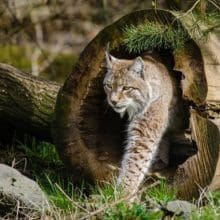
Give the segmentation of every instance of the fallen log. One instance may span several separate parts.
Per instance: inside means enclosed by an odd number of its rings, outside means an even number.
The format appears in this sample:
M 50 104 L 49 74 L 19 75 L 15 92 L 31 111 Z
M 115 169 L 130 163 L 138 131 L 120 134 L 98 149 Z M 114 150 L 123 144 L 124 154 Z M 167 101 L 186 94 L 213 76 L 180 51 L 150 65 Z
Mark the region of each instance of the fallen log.
M 52 141 L 50 127 L 54 111 L 55 104 L 57 95 L 60 85 L 55 83 L 33 77 L 9 65 L 1 63 L 0 66 L 0 120 L 1 140 L 11 138 L 15 133 L 20 134 L 26 133 L 42 139 Z

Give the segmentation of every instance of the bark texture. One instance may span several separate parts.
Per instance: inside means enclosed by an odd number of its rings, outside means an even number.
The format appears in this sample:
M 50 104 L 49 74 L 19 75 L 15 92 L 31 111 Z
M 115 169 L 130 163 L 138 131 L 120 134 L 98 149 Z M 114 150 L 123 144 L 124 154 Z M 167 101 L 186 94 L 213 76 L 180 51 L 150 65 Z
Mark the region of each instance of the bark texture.
M 192 101 L 192 107 L 194 110 L 190 110 L 190 124 L 192 140 L 196 143 L 198 149 L 198 153 L 189 159 L 177 169 L 174 182 L 177 186 L 179 195 L 190 199 L 192 195 L 198 196 L 200 191 L 207 187 L 208 187 L 212 190 L 220 189 L 220 91 L 220 56 L 219 52 L 220 48 L 220 34 L 219 28 L 211 33 L 207 41 L 199 41 L 192 36 L 193 41 L 198 45 L 199 51 L 193 53 L 191 48 L 186 48 L 178 57 L 178 62 L 175 63 L 175 69 L 181 71 L 187 78 L 182 82 L 183 88 L 183 94 L 188 100 Z M 188 23 L 189 28 L 193 18 L 189 16 L 181 18 L 182 23 L 187 26 Z M 187 56 L 191 56 L 188 61 L 184 60 Z M 189 66 L 193 66 L 192 71 L 189 71 Z M 199 75 L 205 76 L 202 81 Z M 195 86 L 194 81 L 196 81 L 198 85 L 201 87 Z M 195 60 L 200 60 L 201 61 L 196 63 Z M 200 27 L 205 28 L 205 25 Z
M 0 64 L 0 106 L 1 136 L 7 135 L 11 132 L 12 136 L 15 129 L 17 133 L 24 133 L 31 134 L 37 137 L 42 138 L 49 140 L 52 140 L 51 136 L 50 127 L 54 111 L 55 104 L 56 98 L 60 85 L 48 81 L 42 80 L 32 77 L 13 67 L 9 65 L 5 64 Z

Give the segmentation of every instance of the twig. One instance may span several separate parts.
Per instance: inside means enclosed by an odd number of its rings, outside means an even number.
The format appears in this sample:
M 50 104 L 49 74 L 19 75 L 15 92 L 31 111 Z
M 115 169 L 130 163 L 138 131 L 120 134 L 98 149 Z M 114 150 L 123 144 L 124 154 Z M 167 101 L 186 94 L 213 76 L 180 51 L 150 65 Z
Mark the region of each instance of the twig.
M 200 193 L 197 204 L 198 206 L 202 206 L 202 205 L 204 198 L 207 198 L 208 200 L 208 194 L 207 196 L 208 188 L 209 187 L 202 187 L 198 184 L 197 185 L 199 190 L 200 188 Z
M 19 214 L 20 205 L 20 201 L 18 200 L 17 201 L 16 215 L 16 220 L 18 220 Z
M 201 0 L 197 0 L 190 9 L 183 14 L 183 16 L 185 16 L 194 10 L 194 9 Z
M 212 0 L 207 0 L 212 4 L 219 10 L 220 10 L 220 6 L 217 6 L 219 5 Z
M 220 24 L 213 26 L 205 30 L 205 32 L 210 32 L 214 30 L 215 29 L 220 28 Z
M 181 18 L 186 16 L 194 10 L 194 9 L 201 0 L 197 0 L 193 5 L 191 8 L 181 15 L 178 17 L 177 15 L 176 19 L 175 18 L 173 22 L 176 21 L 176 20 Z
M 67 199 L 73 203 L 76 207 L 88 213 L 90 213 L 88 210 L 81 206 L 68 196 L 60 186 L 56 183 L 55 182 L 56 187 L 60 190 L 61 193 L 62 191 L 63 195 L 65 195 Z
M 129 195 L 120 199 L 109 205 L 104 206 L 99 209 L 96 210 L 81 218 L 80 219 L 80 220 L 84 220 L 92 217 L 93 216 L 97 215 L 97 214 L 102 212 L 109 208 L 111 208 L 117 205 L 118 204 L 122 203 L 121 202 L 129 200 L 133 198 L 137 195 L 140 194 L 147 189 L 151 188 L 160 184 L 160 181 L 156 181 L 156 182 L 147 187 L 146 187 L 131 195 Z
M 20 163 L 23 161 L 24 161 L 23 173 L 24 172 L 26 171 L 27 163 L 27 159 L 25 158 L 19 159 L 21 160 L 16 161 L 16 158 L 13 158 L 12 162 L 11 167 L 14 168 Z

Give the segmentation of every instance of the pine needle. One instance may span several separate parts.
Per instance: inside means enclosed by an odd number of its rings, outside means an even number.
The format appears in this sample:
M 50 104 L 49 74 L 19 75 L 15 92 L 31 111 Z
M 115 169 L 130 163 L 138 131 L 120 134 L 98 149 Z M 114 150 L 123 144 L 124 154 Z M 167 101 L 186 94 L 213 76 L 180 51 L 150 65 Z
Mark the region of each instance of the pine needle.
M 175 50 L 179 49 L 183 47 L 187 39 L 188 39 L 186 31 L 182 28 L 180 27 L 176 27 L 174 28 L 170 25 L 164 25 L 157 22 L 147 22 L 147 23 L 140 25 L 136 26 L 136 27 L 132 25 L 133 26 L 126 27 L 124 30 L 124 38 L 123 42 L 127 49 L 130 53 L 140 53 L 140 52 L 145 50 L 160 49 L 170 49 Z

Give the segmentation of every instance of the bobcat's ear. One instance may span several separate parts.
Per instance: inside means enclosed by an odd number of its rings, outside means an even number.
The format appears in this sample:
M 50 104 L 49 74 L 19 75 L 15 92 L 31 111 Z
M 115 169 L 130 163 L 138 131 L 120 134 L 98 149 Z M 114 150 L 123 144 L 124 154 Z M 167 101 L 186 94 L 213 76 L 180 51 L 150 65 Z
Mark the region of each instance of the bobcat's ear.
M 141 57 L 137 57 L 134 61 L 130 68 L 131 71 L 138 76 L 144 79 L 144 62 L 142 58 Z
M 112 63 L 118 59 L 116 58 L 111 55 L 106 51 L 105 50 L 106 62 L 107 66 L 106 67 L 111 69 L 112 67 Z

